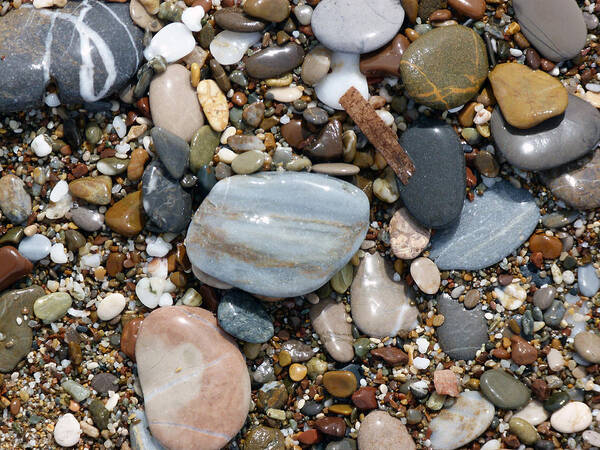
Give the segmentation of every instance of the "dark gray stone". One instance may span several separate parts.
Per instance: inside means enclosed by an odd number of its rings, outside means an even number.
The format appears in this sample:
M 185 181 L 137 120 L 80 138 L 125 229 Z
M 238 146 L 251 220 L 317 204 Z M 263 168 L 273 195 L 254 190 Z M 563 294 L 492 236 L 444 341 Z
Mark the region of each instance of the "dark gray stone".
M 134 25 L 130 17 L 128 3 L 106 3 L 93 0 L 85 0 L 81 2 L 71 1 L 62 9 L 34 9 L 29 5 L 10 11 L 0 21 L 0 47 L 3 56 L 0 67 L 0 112 L 19 111 L 42 106 L 45 88 L 51 79 L 55 80 L 59 90 L 59 96 L 63 104 L 95 102 L 120 90 L 135 73 L 141 61 L 143 31 Z
M 478 270 L 493 265 L 517 249 L 531 234 L 537 225 L 540 215 L 533 197 L 525 190 L 516 188 L 506 181 L 502 181 L 486 191 L 481 197 L 476 195 L 473 203 L 467 200 L 458 222 L 450 227 L 438 232 L 432 237 L 430 257 L 441 270 L 457 269 Z
M 183 189 L 177 180 L 171 177 L 160 161 L 155 160 L 146 167 L 142 179 L 142 201 L 143 207 L 149 219 L 149 223 L 150 227 L 162 232 L 169 232 L 178 233 L 184 230 L 190 220 L 192 213 L 192 202 L 190 194 Z
M 547 326 L 554 328 L 558 328 L 566 312 L 565 308 L 562 301 L 558 300 L 554 300 L 551 305 L 544 313 L 544 321 Z
M 154 148 L 160 160 L 171 176 L 177 179 L 182 177 L 189 164 L 190 152 L 190 148 L 186 141 L 174 134 L 166 130 L 159 127 L 154 127 L 151 132 Z
M 442 121 L 430 119 L 422 119 L 402 134 L 400 138 L 400 143 L 413 160 L 415 167 L 415 172 L 410 179 L 408 184 L 404 185 L 398 180 L 398 186 L 402 200 L 413 217 L 424 226 L 430 228 L 443 228 L 456 221 L 460 216 L 465 196 L 466 179 L 464 153 L 456 133 L 451 126 Z
M 563 114 L 549 119 L 534 127 L 524 130 L 516 128 L 507 123 L 498 107 L 494 109 L 490 123 L 492 135 L 495 141 L 497 149 L 501 152 L 510 164 L 521 169 L 537 171 L 553 168 L 577 159 L 595 148 L 600 138 L 600 112 L 589 103 L 573 95 L 569 95 L 567 108 Z
M 445 353 L 453 359 L 458 360 L 470 360 L 474 358 L 477 352 L 488 339 L 488 330 L 481 304 L 470 310 L 465 309 L 463 305 L 446 294 L 442 294 L 438 299 L 438 313 L 443 315 L 445 319 L 443 324 L 437 328 L 437 335 L 440 344 Z
M 274 327 L 268 314 L 260 302 L 245 292 L 236 290 L 226 292 L 219 304 L 217 314 L 219 324 L 225 331 L 238 339 L 248 342 L 255 343 L 262 343 L 267 341 L 274 335 Z
M 119 386 L 118 377 L 110 373 L 105 372 L 94 375 L 94 376 L 91 382 L 91 388 L 101 394 L 108 394 L 109 391 L 117 392 L 119 390 Z
M 260 79 L 273 78 L 288 72 L 297 67 L 302 63 L 304 56 L 304 51 L 302 47 L 295 43 L 289 43 L 280 47 L 268 47 L 250 56 L 246 61 L 246 71 L 251 77 Z

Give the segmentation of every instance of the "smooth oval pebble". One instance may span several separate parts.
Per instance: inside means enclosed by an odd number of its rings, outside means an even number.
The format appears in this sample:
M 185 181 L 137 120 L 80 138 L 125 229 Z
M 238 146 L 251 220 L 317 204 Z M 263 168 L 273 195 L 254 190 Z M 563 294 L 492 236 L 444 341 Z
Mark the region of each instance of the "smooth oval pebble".
M 515 413 L 512 417 L 520 418 L 525 420 L 532 425 L 536 426 L 542 423 L 548 419 L 549 415 L 547 411 L 539 401 L 535 400 L 531 400 L 527 405 Z
M 517 409 L 522 407 L 529 401 L 531 394 L 528 388 L 520 381 L 502 369 L 492 369 L 484 372 L 480 379 L 480 388 L 485 397 L 493 403 L 496 407 L 507 409 Z
M 578 267 L 577 273 L 578 285 L 579 291 L 581 295 L 588 297 L 593 297 L 597 293 L 600 288 L 600 279 L 597 274 L 596 270 L 592 264 L 588 264 L 583 266 Z
M 46 323 L 50 323 L 61 319 L 66 313 L 71 306 L 72 300 L 71 296 L 65 292 L 54 292 L 40 297 L 34 302 L 33 311 L 36 317 L 42 320 Z
M 256 343 L 262 343 L 267 341 L 273 336 L 274 328 L 270 318 L 267 312 L 259 302 L 247 293 L 237 290 L 230 290 L 224 294 L 219 304 L 217 314 L 219 324 L 226 332 L 239 339 L 247 342 Z
M 429 243 L 431 231 L 419 224 L 410 214 L 407 209 L 403 207 L 397 210 L 392 217 L 389 224 L 390 242 L 392 250 L 395 256 L 402 259 L 411 259 L 415 258 L 426 248 Z
M 579 355 L 587 361 L 594 364 L 600 363 L 600 335 L 594 333 L 590 331 L 582 331 L 575 336 L 574 343 L 575 349 Z
M 343 163 L 321 163 L 312 165 L 311 170 L 317 173 L 321 173 L 334 176 L 349 176 L 354 175 L 359 173 L 360 169 L 359 167 L 351 164 Z
M 346 182 L 322 175 L 303 173 L 290 173 L 280 174 L 272 172 L 249 176 L 233 176 L 220 181 L 212 189 L 194 216 L 185 241 L 188 256 L 193 264 L 205 273 L 248 292 L 273 297 L 288 297 L 305 294 L 319 288 L 346 264 L 358 249 L 366 233 L 369 216 L 368 200 L 362 191 Z M 298 222 L 304 223 L 300 229 Z
M 172 63 L 182 58 L 188 54 L 194 49 L 196 42 L 192 33 L 183 23 L 173 22 L 164 27 L 154 35 L 149 45 L 144 51 L 145 58 L 149 61 L 158 56 L 162 56 L 168 63 Z
M 265 24 L 258 20 L 251 18 L 244 13 L 243 9 L 235 7 L 227 7 L 216 11 L 214 14 L 214 18 L 216 22 L 222 29 L 237 32 L 257 32 L 261 31 L 265 28 Z
M 226 65 L 235 64 L 241 60 L 247 50 L 254 44 L 260 41 L 262 34 L 257 32 L 249 33 L 234 32 L 226 30 L 218 34 L 210 43 L 210 52 L 219 64 Z
M 330 356 L 338 362 L 348 362 L 352 360 L 354 356 L 352 329 L 350 322 L 347 320 L 348 316 L 342 303 L 338 303 L 331 299 L 324 299 L 317 304 L 312 306 L 310 310 L 310 319 L 312 325 Z
M 76 445 L 80 439 L 81 429 L 79 423 L 73 414 L 68 413 L 59 417 L 54 427 L 53 433 L 54 439 L 59 446 L 66 447 L 71 447 Z
M 34 234 L 34 235 L 23 238 L 19 245 L 18 250 L 21 255 L 33 262 L 41 260 L 49 255 L 51 248 L 51 241 L 45 236 L 41 234 Z
M 377 410 L 369 413 L 361 423 L 357 438 L 359 449 L 391 449 L 414 450 L 416 446 L 412 438 L 405 425 L 399 419 L 392 417 L 388 412 Z
M 237 174 L 249 174 L 253 173 L 257 171 L 262 167 L 265 160 L 265 154 L 259 151 L 251 150 L 235 157 L 231 163 L 231 167 L 233 171 Z
M 208 450 L 218 450 L 227 444 L 241 428 L 247 416 L 250 396 L 250 382 L 244 358 L 233 341 L 219 328 L 213 315 L 204 309 L 184 306 L 170 306 L 157 309 L 145 318 L 139 332 L 135 350 L 140 384 L 144 395 L 145 410 L 152 435 L 166 447 L 173 450 L 183 450 L 191 448 L 200 448 Z M 214 414 L 214 410 L 227 411 L 227 421 Z M 203 404 L 211 407 L 197 408 Z
M 576 401 L 572 401 L 553 413 L 550 419 L 550 425 L 557 431 L 563 433 L 573 433 L 583 431 L 591 425 L 593 418 L 592 413 L 589 406 L 582 402 Z
M 449 408 L 442 410 L 440 414 L 431 421 L 429 428 L 432 432 L 430 437 L 431 447 L 435 449 L 453 450 L 463 446 L 480 436 L 489 426 L 494 418 L 495 410 L 494 405 L 485 399 L 479 392 L 473 391 L 468 391 L 460 394 L 455 403 Z
M 280 22 L 284 20 L 289 16 L 291 8 L 288 0 L 247 0 L 244 4 L 244 11 L 252 16 L 257 17 L 272 22 Z
M 116 317 L 122 312 L 126 305 L 127 301 L 123 295 L 119 293 L 110 293 L 101 300 L 97 306 L 97 315 L 100 320 L 109 321 Z
M 331 71 L 318 82 L 315 86 L 315 91 L 318 99 L 330 107 L 336 109 L 341 110 L 345 109 L 339 103 L 339 98 L 351 87 L 356 88 L 366 100 L 369 98 L 369 93 L 367 80 L 365 76 L 360 72 L 359 67 L 360 56 L 355 54 L 336 52 L 331 57 Z
M 331 62 L 331 51 L 323 46 L 317 46 L 308 53 L 304 59 L 302 66 L 301 73 L 302 80 L 309 85 L 314 85 L 326 76 L 330 68 Z
M 435 263 L 428 258 L 421 257 L 414 260 L 411 264 L 410 269 L 410 273 L 414 281 L 421 291 L 427 294 L 435 294 L 439 290 L 441 282 L 441 274 Z
M 269 47 L 252 54 L 246 61 L 246 68 L 247 72 L 251 77 L 260 79 L 271 78 L 275 78 L 294 69 L 302 63 L 304 56 L 304 51 L 302 46 L 292 42 L 280 47 L 278 46 Z

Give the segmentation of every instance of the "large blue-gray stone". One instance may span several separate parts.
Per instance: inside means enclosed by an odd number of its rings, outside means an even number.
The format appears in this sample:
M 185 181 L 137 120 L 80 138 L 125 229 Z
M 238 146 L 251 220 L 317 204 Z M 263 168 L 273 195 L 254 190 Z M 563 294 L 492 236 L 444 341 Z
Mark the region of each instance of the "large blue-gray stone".
M 304 173 L 283 173 L 271 172 L 248 176 L 240 175 L 223 179 L 214 186 L 195 214 L 189 227 L 185 243 L 192 264 L 211 276 L 251 293 L 274 297 L 289 297 L 306 294 L 319 288 L 347 263 L 358 249 L 366 234 L 369 221 L 369 203 L 365 194 L 358 188 L 344 181 L 323 175 Z
M 2 55 L 0 69 L 0 112 L 19 111 L 42 106 L 46 86 L 52 79 L 57 84 L 61 101 L 65 104 L 97 101 L 120 90 L 135 73 L 142 60 L 142 43 L 143 31 L 132 23 L 128 3 L 106 3 L 93 0 L 85 0 L 81 2 L 69 1 L 62 9 L 34 9 L 29 4 L 8 12 L 0 21 L 0 48 Z
M 587 264 L 587 265 L 579 267 L 577 272 L 578 284 L 579 292 L 583 295 L 587 297 L 593 297 L 597 293 L 600 288 L 600 279 L 599 279 L 595 269 L 592 264 Z
M 468 270 L 477 270 L 488 267 L 500 261 L 518 248 L 531 235 L 541 215 L 534 199 L 528 191 L 516 188 L 505 180 L 496 184 L 481 196 L 476 195 L 473 203 L 466 200 L 459 221 L 448 228 L 439 231 L 432 237 L 430 257 L 441 270 L 463 269 Z
M 237 290 L 230 290 L 224 294 L 219 304 L 217 314 L 219 325 L 229 334 L 241 340 L 252 343 L 263 343 L 269 340 L 274 335 L 274 327 L 269 315 L 260 302 L 247 293 Z

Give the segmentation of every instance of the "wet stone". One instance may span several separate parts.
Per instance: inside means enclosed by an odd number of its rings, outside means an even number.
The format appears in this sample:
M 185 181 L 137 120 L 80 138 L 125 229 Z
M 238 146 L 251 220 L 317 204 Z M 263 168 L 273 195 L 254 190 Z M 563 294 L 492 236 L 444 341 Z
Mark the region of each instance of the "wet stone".
M 33 312 L 37 318 L 44 321 L 44 323 L 51 323 L 60 319 L 65 316 L 72 303 L 72 298 L 67 292 L 55 292 L 39 297 L 35 302 L 33 306 Z
M 244 13 L 243 9 L 236 7 L 226 7 L 228 8 L 223 8 L 215 12 L 214 17 L 215 21 L 222 29 L 239 32 L 251 32 L 262 31 L 265 27 L 265 23 L 250 17 Z
M 249 0 L 244 3 L 244 11 L 251 16 L 260 18 L 270 22 L 280 22 L 286 19 L 290 14 L 291 8 L 288 0 Z
M 308 139 L 303 151 L 311 157 L 317 160 L 332 160 L 339 159 L 343 152 L 342 139 L 342 127 L 340 121 L 336 120 L 332 120 L 323 128 L 315 140 L 312 136 Z
M 13 223 L 18 224 L 26 221 L 32 210 L 31 198 L 25 189 L 25 183 L 19 178 L 12 174 L 8 174 L 0 177 L 0 208 L 5 216 Z
M 244 450 L 284 450 L 285 448 L 284 442 L 285 438 L 281 431 L 275 428 L 268 427 L 263 425 L 259 425 L 251 429 L 245 437 Z
M 383 76 L 391 76 L 400 77 L 400 62 L 404 53 L 411 42 L 402 34 L 398 34 L 387 46 L 371 54 L 365 55 L 361 57 L 360 66 L 360 71 L 368 77 Z
M 314 354 L 311 346 L 309 345 L 294 339 L 292 339 L 283 343 L 281 348 L 289 353 L 291 357 L 291 362 L 295 363 L 300 362 L 308 361 Z
M 204 125 L 197 130 L 191 139 L 189 160 L 190 167 L 193 172 L 197 172 L 202 166 L 209 164 L 212 160 L 215 150 L 219 144 L 220 134 L 212 129 L 209 125 Z
M 154 148 L 160 160 L 166 169 L 173 178 L 180 179 L 183 175 L 189 164 L 190 152 L 190 148 L 184 140 L 172 133 L 159 127 L 154 127 L 151 132 Z
M 129 164 L 129 160 L 125 159 L 121 159 L 116 157 L 102 158 L 97 164 L 97 168 L 99 172 L 105 175 L 111 176 L 118 175 L 124 173 L 127 169 Z
M 329 116 L 325 110 L 319 107 L 312 107 L 305 109 L 302 115 L 304 119 L 309 123 L 315 125 L 323 125 L 328 122 Z
M 73 209 L 70 211 L 71 217 L 74 223 L 79 227 L 84 230 L 89 232 L 93 232 L 101 229 L 103 225 L 105 220 L 104 215 L 94 210 L 87 208 L 78 207 Z
M 108 209 L 105 217 L 106 223 L 112 230 L 125 236 L 136 236 L 142 230 L 144 223 L 142 208 L 142 191 L 136 191 L 129 194 Z
M 236 290 L 229 290 L 222 298 L 219 304 L 217 316 L 220 325 L 226 332 L 239 339 L 247 342 L 256 343 L 266 342 L 273 336 L 274 330 L 270 317 L 259 301 L 244 292 Z
M 289 43 L 280 47 L 269 47 L 258 52 L 249 57 L 246 61 L 246 71 L 251 77 L 260 79 L 271 78 L 275 78 L 297 67 L 301 64 L 304 57 L 304 51 L 301 46 L 295 43 Z
M 587 264 L 578 268 L 577 272 L 578 286 L 580 294 L 587 297 L 593 297 L 597 293 L 600 288 L 600 280 L 593 265 Z
M 26 258 L 17 251 L 17 249 L 11 246 L 5 246 L 0 248 L 0 260 L 3 264 L 0 264 L 0 291 L 4 290 L 23 277 L 29 274 L 33 269 L 33 264 Z
M 352 343 L 352 328 L 350 323 L 346 320 L 347 314 L 343 304 L 337 303 L 331 299 L 323 299 L 318 304 L 311 307 L 310 314 L 311 324 L 322 342 L 325 349 L 334 360 L 341 362 L 348 362 L 353 359 L 354 353 Z
M 517 409 L 523 406 L 529 401 L 531 394 L 527 387 L 520 381 L 505 371 L 500 369 L 492 369 L 484 372 L 480 379 L 480 388 L 485 397 L 497 407 L 505 409 Z
M 552 286 L 546 286 L 536 290 L 533 296 L 533 301 L 534 305 L 538 307 L 542 310 L 549 308 L 557 294 L 556 289 Z
M 255 128 L 259 126 L 264 117 L 265 107 L 263 102 L 255 102 L 244 108 L 242 115 L 244 121 L 249 125 Z
M 109 176 L 101 175 L 103 176 L 91 177 L 85 177 L 72 181 L 69 185 L 69 189 L 72 195 L 95 205 L 106 205 L 110 204 L 111 198 L 112 181 Z
M 575 349 L 579 355 L 587 361 L 594 364 L 600 363 L 600 336 L 590 331 L 582 331 L 575 336 L 574 345 Z
M 554 300 L 551 305 L 544 313 L 544 321 L 548 327 L 557 328 L 560 326 L 561 321 L 565 314 L 566 310 L 564 306 L 562 301 L 558 300 Z
M 31 261 L 38 261 L 48 256 L 51 248 L 51 241 L 44 235 L 38 233 L 31 236 L 26 237 L 22 239 L 19 245 L 18 250 L 20 254 Z

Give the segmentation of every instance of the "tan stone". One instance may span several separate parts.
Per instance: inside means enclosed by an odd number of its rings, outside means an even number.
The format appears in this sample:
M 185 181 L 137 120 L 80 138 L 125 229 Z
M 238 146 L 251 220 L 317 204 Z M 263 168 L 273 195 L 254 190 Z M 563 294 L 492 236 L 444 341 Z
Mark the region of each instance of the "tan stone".
M 414 220 L 406 208 L 402 208 L 394 213 L 389 225 L 390 239 L 392 250 L 395 256 L 402 259 L 412 259 L 417 257 L 428 245 L 430 238 L 430 230 L 424 227 Z
M 142 209 L 142 195 L 141 191 L 136 191 L 126 196 L 108 209 L 105 215 L 105 222 L 112 230 L 125 236 L 134 236 L 141 232 L 144 224 Z
M 361 449 L 392 449 L 415 450 L 416 446 L 406 427 L 400 420 L 393 417 L 384 411 L 376 410 L 368 414 L 361 424 L 358 435 L 358 447 Z
M 351 324 L 346 320 L 348 316 L 342 303 L 337 303 L 331 299 L 326 299 L 311 307 L 310 313 L 310 317 L 312 325 L 322 342 L 325 348 L 332 358 L 339 362 L 348 362 L 353 359 L 354 355 L 352 332 Z
M 144 171 L 144 167 L 149 158 L 147 151 L 142 147 L 136 147 L 133 151 L 131 157 L 130 163 L 127 168 L 127 176 L 130 180 L 135 181 L 139 180 L 142 176 Z
M 90 203 L 98 205 L 108 205 L 111 200 L 112 181 L 110 177 L 105 175 L 94 177 L 85 177 L 74 180 L 69 185 L 70 192 L 76 197 L 83 199 Z
M 197 93 L 200 103 L 210 125 L 215 131 L 223 131 L 227 126 L 229 119 L 229 111 L 226 97 L 219 88 L 215 81 L 209 79 L 203 80 L 198 84 Z
M 421 291 L 427 294 L 435 294 L 439 290 L 441 282 L 441 275 L 439 270 L 433 261 L 425 257 L 420 257 L 413 261 L 410 267 L 410 273 L 414 281 Z

